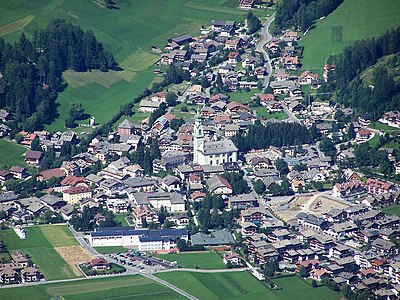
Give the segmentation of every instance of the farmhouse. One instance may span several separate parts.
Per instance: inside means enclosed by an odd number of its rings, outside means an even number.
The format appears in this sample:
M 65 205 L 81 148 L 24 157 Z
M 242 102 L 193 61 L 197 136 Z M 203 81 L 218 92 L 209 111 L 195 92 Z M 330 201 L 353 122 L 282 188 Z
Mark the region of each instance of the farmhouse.
M 104 246 L 117 246 L 132 247 L 136 248 L 140 251 L 171 250 L 176 248 L 176 242 L 180 239 L 188 240 L 188 232 L 184 229 L 172 229 L 150 230 L 137 230 L 133 227 L 115 227 L 113 228 L 96 228 L 95 231 L 90 234 L 89 241 L 91 245 L 95 247 Z

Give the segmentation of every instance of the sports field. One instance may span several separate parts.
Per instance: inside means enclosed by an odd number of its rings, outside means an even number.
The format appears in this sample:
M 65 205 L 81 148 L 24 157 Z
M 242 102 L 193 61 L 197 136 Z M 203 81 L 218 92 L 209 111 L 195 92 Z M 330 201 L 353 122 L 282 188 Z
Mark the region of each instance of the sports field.
M 76 266 L 77 263 L 86 262 L 93 258 L 90 254 L 81 247 L 69 231 L 65 225 L 49 225 L 47 226 L 26 227 L 27 237 L 25 240 L 21 240 L 11 228 L 0 232 L 0 240 L 4 241 L 9 251 L 14 251 L 18 250 L 29 255 L 34 263 L 38 265 L 39 269 L 43 274 L 47 280 L 52 280 L 74 278 L 83 276 Z
M 23 155 L 26 151 L 27 150 L 23 147 L 13 142 L 2 139 L 0 139 L 0 169 L 9 169 L 11 166 L 20 164 L 24 162 L 24 158 Z
M 299 44 L 304 47 L 303 59 L 300 61 L 303 65 L 302 69 L 309 69 L 320 73 L 326 59 L 329 55 L 341 52 L 346 46 L 351 44 L 360 39 L 376 37 L 384 34 L 387 30 L 400 26 L 400 1 L 396 0 L 384 0 L 380 1 L 370 0 L 345 0 L 336 10 L 325 18 L 316 22 L 315 28 L 310 30 L 302 39 Z
M 212 269 L 222 269 L 226 268 L 226 266 L 218 253 L 214 252 L 206 252 L 202 253 L 188 253 L 170 254 L 166 254 L 158 255 L 159 258 L 172 262 L 176 261 L 181 267 L 186 268 Z
M 16 299 L 21 300 L 30 299 L 28 300 L 45 299 L 64 299 L 68 300 L 79 299 L 95 300 L 102 299 L 186 299 L 173 291 L 163 286 L 158 284 L 151 280 L 138 275 L 128 276 L 105 278 L 94 278 L 62 283 L 53 283 L 31 286 L 16 287 L 4 289 L 0 289 L 0 299 L 7 299 L 12 300 Z
M 106 49 L 112 53 L 124 71 L 111 71 L 104 74 L 96 71 L 79 74 L 69 71 L 64 73 L 64 79 L 69 85 L 61 94 L 57 100 L 59 117 L 50 125 L 46 126 L 47 130 L 54 131 L 63 129 L 65 120 L 72 102 L 80 101 L 85 108 L 85 112 L 95 117 L 97 122 L 101 124 L 112 117 L 119 109 L 121 105 L 130 101 L 154 81 L 161 79 L 153 74 L 154 64 L 160 56 L 150 51 L 152 44 L 161 48 L 166 44 L 168 39 L 177 35 L 190 33 L 198 35 L 201 25 L 208 26 L 213 19 L 243 21 L 247 12 L 236 8 L 223 5 L 227 0 L 176 0 L 172 1 L 154 0 L 139 1 L 129 0 L 116 2 L 119 9 L 109 10 L 102 7 L 93 1 L 72 0 L 68 1 L 56 0 L 43 0 L 33 1 L 16 0 L 12 1 L 2 1 L 0 9 L 0 36 L 11 42 L 16 41 L 22 30 L 30 37 L 36 29 L 45 27 L 49 20 L 56 17 L 60 17 L 79 25 L 84 29 L 93 31 L 100 42 L 104 43 Z M 262 12 L 255 12 L 263 18 L 272 13 L 271 8 Z
M 337 300 L 341 296 L 325 287 L 321 287 L 314 289 L 295 276 L 276 279 L 272 280 L 282 289 L 276 290 L 271 290 L 246 271 L 241 272 L 217 273 L 170 272 L 157 274 L 157 276 L 189 292 L 200 299 L 260 299 L 277 300 L 281 299 L 290 300 Z

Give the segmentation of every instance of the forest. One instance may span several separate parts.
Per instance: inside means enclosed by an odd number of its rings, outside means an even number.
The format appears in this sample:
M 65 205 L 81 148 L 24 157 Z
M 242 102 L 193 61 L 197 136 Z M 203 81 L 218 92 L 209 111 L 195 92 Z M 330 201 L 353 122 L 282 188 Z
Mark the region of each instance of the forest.
M 278 3 L 277 6 L 276 18 L 275 19 L 276 29 L 281 30 L 291 27 L 299 28 L 300 30 L 305 31 L 311 26 L 314 21 L 321 17 L 326 16 L 335 10 L 344 0 L 320 0 L 316 1 L 308 0 L 283 0 Z
M 248 132 L 245 134 L 237 134 L 232 140 L 238 148 L 240 152 L 247 151 L 254 149 L 264 149 L 270 146 L 282 147 L 285 146 L 299 145 L 309 143 L 313 140 L 308 129 L 304 126 L 294 123 L 273 123 L 265 125 L 259 124 L 250 126 Z
M 368 39 L 359 41 L 345 48 L 343 52 L 337 55 L 331 56 L 328 60 L 328 64 L 335 64 L 335 70 L 329 74 L 328 82 L 322 86 L 321 90 L 325 92 L 336 92 L 338 102 L 346 106 L 354 109 L 356 113 L 366 115 L 373 120 L 378 120 L 384 112 L 394 110 L 400 110 L 400 86 L 395 80 L 393 74 L 388 72 L 388 67 L 397 65 L 400 48 L 400 28 L 386 32 L 383 36 L 375 39 Z M 390 54 L 396 54 L 391 62 L 389 66 L 380 66 L 374 69 L 372 80 L 372 84 L 366 85 L 363 81 L 360 74 L 368 68 L 376 64 L 379 59 Z
M 104 72 L 117 67 L 117 63 L 111 54 L 104 49 L 102 44 L 98 42 L 92 32 L 86 31 L 59 18 L 49 22 L 45 29 L 34 32 L 32 42 L 22 33 L 18 42 L 10 44 L 0 38 L 0 108 L 5 108 L 14 113 L 15 119 L 11 125 L 13 129 L 31 131 L 43 128 L 43 124 L 47 124 L 54 119 L 56 112 L 55 101 L 58 95 L 65 87 L 61 77 L 63 71 L 70 69 L 81 72 L 93 69 L 99 69 Z

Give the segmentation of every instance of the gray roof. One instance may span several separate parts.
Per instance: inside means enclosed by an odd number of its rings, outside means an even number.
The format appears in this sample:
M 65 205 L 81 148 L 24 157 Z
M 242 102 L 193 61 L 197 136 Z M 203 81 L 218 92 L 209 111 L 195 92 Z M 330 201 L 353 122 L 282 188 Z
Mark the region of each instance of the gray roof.
M 191 241 L 194 246 L 218 245 L 227 245 L 234 244 L 234 240 L 231 233 L 225 230 L 220 230 L 218 231 L 212 232 L 212 233 L 208 235 L 204 233 L 197 233 L 191 236 Z
M 125 180 L 123 180 L 123 183 L 133 188 L 137 188 L 154 185 L 154 182 L 150 180 L 148 180 L 144 178 L 139 177 L 135 177 L 133 178 L 129 178 Z
M 204 154 L 210 155 L 219 154 L 230 152 L 235 152 L 238 150 L 237 148 L 231 140 L 222 140 L 224 141 L 205 142 L 203 148 Z
M 118 128 L 129 129 L 137 127 L 132 123 L 132 122 L 127 119 L 125 119 L 118 127 Z

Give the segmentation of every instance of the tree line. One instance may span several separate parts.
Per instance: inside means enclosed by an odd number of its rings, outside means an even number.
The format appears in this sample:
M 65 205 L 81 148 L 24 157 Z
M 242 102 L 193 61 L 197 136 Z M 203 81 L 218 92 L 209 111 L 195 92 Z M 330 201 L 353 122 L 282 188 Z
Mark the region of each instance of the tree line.
M 321 88 L 325 91 L 336 92 L 338 101 L 346 106 L 350 106 L 360 114 L 367 114 L 374 120 L 378 120 L 385 111 L 396 110 L 400 109 L 400 86 L 395 80 L 394 75 L 388 72 L 387 66 L 379 66 L 374 70 L 372 78 L 372 84 L 367 86 L 362 79 L 360 74 L 369 67 L 375 65 L 380 58 L 389 55 L 396 54 L 391 64 L 397 65 L 400 49 L 400 28 L 389 31 L 377 38 L 367 39 L 361 40 L 345 48 L 342 53 L 332 56 L 328 59 L 328 63 L 335 64 L 335 70 L 329 74 L 329 81 Z
M 280 30 L 291 27 L 299 27 L 302 31 L 306 31 L 312 24 L 313 21 L 321 17 L 326 16 L 335 10 L 344 0 L 320 0 L 316 1 L 308 0 L 284 0 L 277 3 L 277 8 L 275 20 L 276 28 Z
M 241 133 L 236 135 L 232 140 L 238 148 L 240 152 L 248 151 L 254 149 L 264 149 L 270 146 L 274 146 L 278 147 L 298 145 L 310 143 L 312 140 L 310 133 L 306 127 L 296 123 L 273 123 L 265 125 L 259 124 L 249 126 L 247 133 Z
M 12 45 L 0 38 L 0 72 L 2 76 L 0 80 L 0 108 L 6 108 L 15 114 L 15 120 L 10 127 L 30 131 L 43 128 L 43 124 L 50 122 L 55 116 L 55 101 L 59 92 L 65 88 L 61 77 L 64 70 L 71 69 L 77 71 L 86 71 L 92 69 L 98 69 L 105 71 L 116 67 L 117 63 L 109 52 L 105 51 L 103 45 L 97 41 L 92 32 L 84 31 L 79 27 L 60 19 L 55 19 L 49 23 L 45 29 L 34 31 L 32 42 L 22 33 L 18 41 Z

